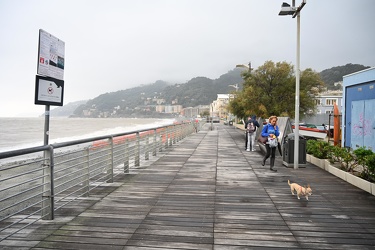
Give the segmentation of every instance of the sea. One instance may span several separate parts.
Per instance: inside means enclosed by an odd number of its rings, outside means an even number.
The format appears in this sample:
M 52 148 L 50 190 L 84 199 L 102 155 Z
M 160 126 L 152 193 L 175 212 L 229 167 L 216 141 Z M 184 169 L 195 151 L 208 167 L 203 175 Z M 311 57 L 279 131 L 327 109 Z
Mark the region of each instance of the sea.
M 51 117 L 49 121 L 49 144 L 56 143 L 114 134 L 151 128 L 172 124 L 176 120 L 172 119 L 133 118 L 71 118 Z M 0 118 L 0 152 L 4 152 L 38 146 L 44 145 L 44 135 L 45 117 L 39 117 L 31 118 Z

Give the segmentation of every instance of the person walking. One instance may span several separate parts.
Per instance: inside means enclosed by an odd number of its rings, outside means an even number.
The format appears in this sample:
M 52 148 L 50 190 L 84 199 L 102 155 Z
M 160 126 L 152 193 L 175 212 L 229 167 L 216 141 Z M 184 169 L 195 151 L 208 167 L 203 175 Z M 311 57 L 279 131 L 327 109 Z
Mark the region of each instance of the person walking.
M 275 172 L 277 171 L 274 167 L 275 160 L 275 156 L 277 145 L 276 143 L 276 146 L 272 145 L 270 145 L 270 140 L 277 140 L 277 138 L 280 134 L 279 128 L 276 123 L 278 119 L 277 116 L 271 116 L 269 119 L 269 123 L 263 127 L 261 134 L 264 137 L 268 137 L 268 141 L 265 146 L 266 146 L 266 148 L 267 152 L 262 161 L 262 166 L 264 166 L 267 159 L 270 157 L 270 170 Z
M 247 121 L 242 123 L 244 123 L 245 135 L 245 150 L 249 149 L 248 148 L 248 129 L 247 131 L 249 120 L 250 122 L 251 118 L 250 115 L 247 120 L 245 120 Z
M 246 135 L 245 144 L 245 149 L 248 151 L 256 151 L 255 148 L 255 141 L 256 131 L 260 126 L 260 125 L 256 119 L 256 115 L 252 115 L 252 116 L 248 118 L 248 120 L 245 124 Z

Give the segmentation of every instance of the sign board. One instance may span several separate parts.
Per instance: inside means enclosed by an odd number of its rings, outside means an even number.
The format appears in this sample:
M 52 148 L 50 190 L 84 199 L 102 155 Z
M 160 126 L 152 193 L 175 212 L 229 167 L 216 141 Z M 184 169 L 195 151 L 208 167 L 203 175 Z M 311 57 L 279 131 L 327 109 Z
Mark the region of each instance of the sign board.
M 41 28 L 39 31 L 38 58 L 37 74 L 54 78 L 61 80 L 63 80 L 64 75 L 65 53 L 65 42 L 64 42 L 43 30 Z
M 49 77 L 36 76 L 35 93 L 35 104 L 46 105 L 63 106 L 64 83 L 64 81 L 57 79 L 56 79 Z

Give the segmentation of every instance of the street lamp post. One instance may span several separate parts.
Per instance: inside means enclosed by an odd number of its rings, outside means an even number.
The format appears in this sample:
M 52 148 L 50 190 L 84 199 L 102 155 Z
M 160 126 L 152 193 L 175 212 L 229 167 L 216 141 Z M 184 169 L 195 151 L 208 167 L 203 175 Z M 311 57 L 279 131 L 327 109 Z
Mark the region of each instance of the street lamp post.
M 236 94 L 237 94 L 239 87 L 239 85 L 237 84 L 233 84 L 235 85 L 228 85 L 231 87 L 235 88 Z M 237 116 L 235 116 L 235 121 L 234 121 L 237 125 L 238 118 L 237 120 Z M 232 118 L 232 115 L 229 117 Z M 236 129 L 236 126 L 233 127 Z M 230 97 L 229 95 L 229 99 L 230 101 Z
M 244 68 L 247 69 L 249 74 L 251 74 L 252 69 L 251 64 L 251 60 L 248 65 L 244 64 L 237 64 L 236 67 Z M 236 84 L 237 87 L 234 88 L 236 88 L 236 92 L 237 92 L 238 88 L 238 84 Z M 233 87 L 235 86 L 232 85 L 228 85 Z M 236 123 L 237 121 L 237 115 L 236 117 Z
M 296 67 L 296 79 L 295 102 L 295 127 L 294 132 L 295 136 L 294 145 L 294 169 L 298 169 L 299 165 L 299 117 L 300 95 L 300 13 L 302 9 L 306 3 L 306 0 L 302 0 L 302 2 L 300 6 L 296 8 L 295 5 L 295 0 L 292 0 L 292 6 L 284 2 L 281 7 L 281 12 L 280 10 L 279 15 L 292 15 L 293 18 L 297 17 L 297 34 Z

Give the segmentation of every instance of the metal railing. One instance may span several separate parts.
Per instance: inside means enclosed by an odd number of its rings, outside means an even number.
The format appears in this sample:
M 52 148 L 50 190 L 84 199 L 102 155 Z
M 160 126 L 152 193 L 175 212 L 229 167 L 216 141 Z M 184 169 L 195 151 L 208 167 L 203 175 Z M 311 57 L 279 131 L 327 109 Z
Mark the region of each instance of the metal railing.
M 117 175 L 125 175 L 136 171 L 152 157 L 156 157 L 158 153 L 164 151 L 190 134 L 196 131 L 201 125 L 189 122 L 130 132 L 66 142 L 5 152 L 0 153 L 0 159 L 7 159 L 2 164 L 0 160 L 0 242 L 39 220 L 54 220 L 55 212 L 70 203 L 83 197 L 88 197 L 94 189 L 106 183 L 112 183 Z

